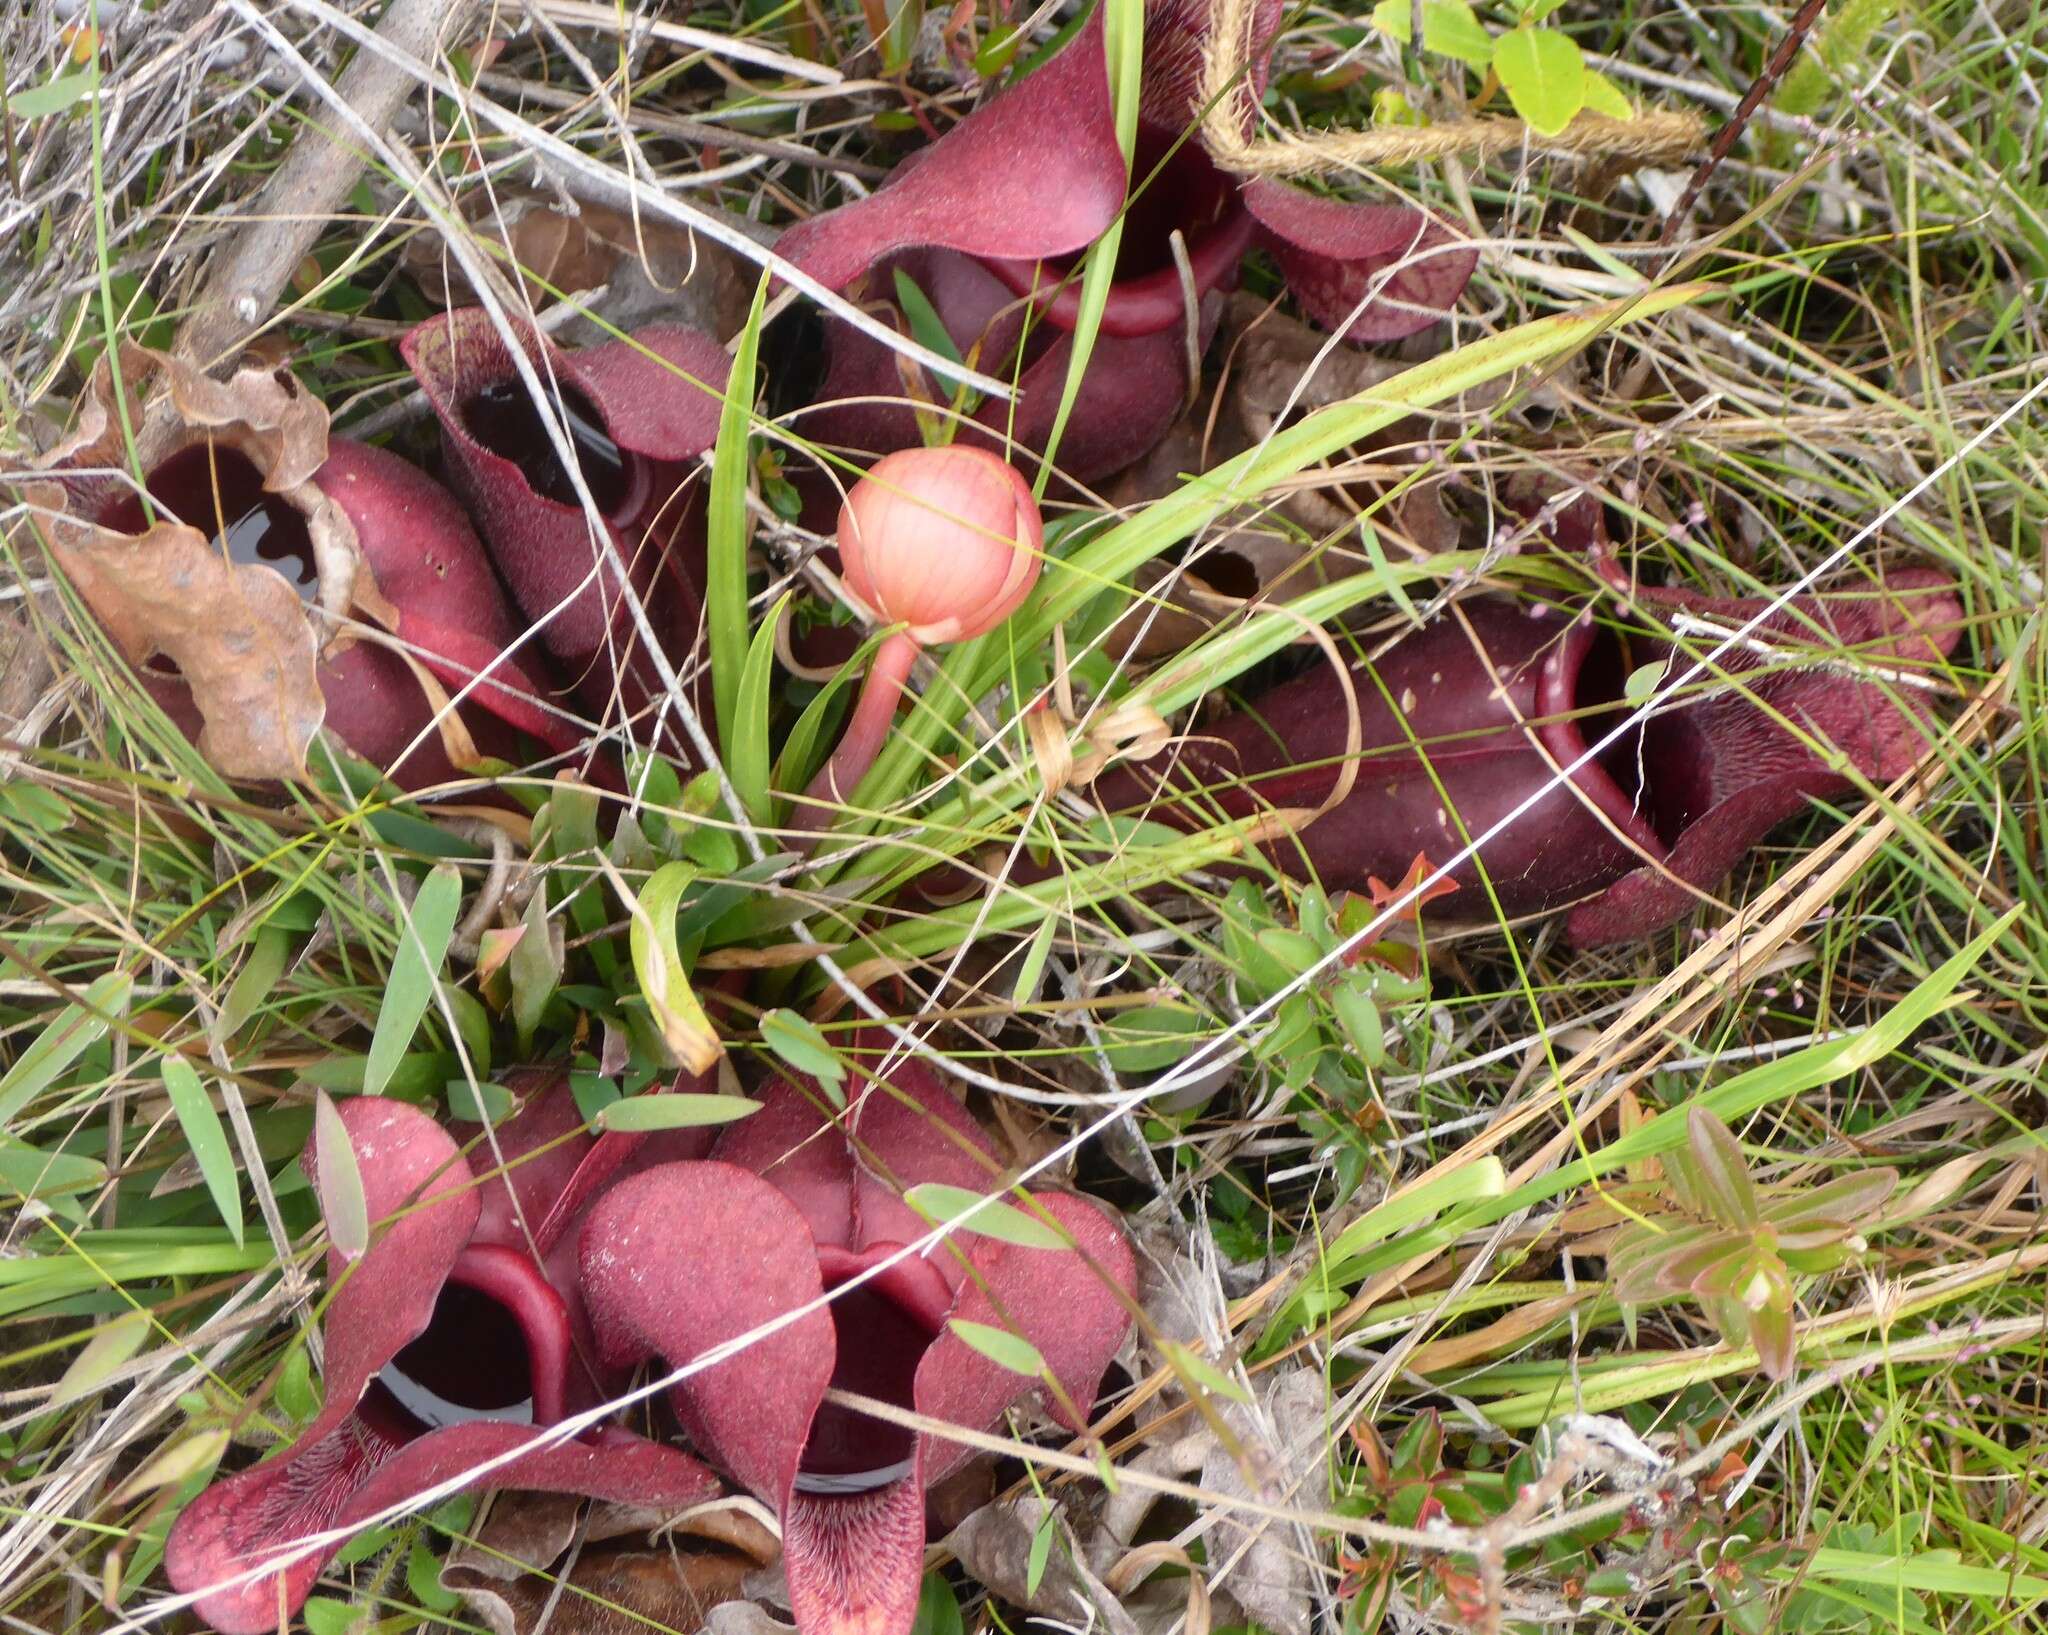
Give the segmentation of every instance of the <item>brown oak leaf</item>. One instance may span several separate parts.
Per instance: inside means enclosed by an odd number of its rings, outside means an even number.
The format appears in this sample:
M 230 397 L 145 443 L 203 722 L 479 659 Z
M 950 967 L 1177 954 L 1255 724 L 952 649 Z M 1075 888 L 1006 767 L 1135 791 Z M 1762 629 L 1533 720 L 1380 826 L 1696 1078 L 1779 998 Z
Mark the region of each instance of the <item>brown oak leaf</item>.
M 305 778 L 305 751 L 325 717 L 325 704 L 317 676 L 318 646 L 298 594 L 279 574 L 262 566 L 232 564 L 204 533 L 164 519 L 139 537 L 120 534 L 62 514 L 62 495 L 53 485 L 37 484 L 30 491 L 46 549 L 130 663 L 140 669 L 159 654 L 177 665 L 204 720 L 197 747 L 211 764 L 230 779 Z
M 330 454 L 326 407 L 283 370 L 245 365 L 220 381 L 169 355 L 125 343 L 118 352 L 119 380 L 105 358 L 95 370 L 71 435 L 44 458 L 40 473 L 23 487 L 43 547 L 131 665 L 140 670 L 157 659 L 175 666 L 199 719 L 198 749 L 219 772 L 238 781 L 305 778 L 307 748 L 327 715 L 317 666 L 349 646 L 348 615 L 359 612 L 389 626 L 395 618 L 363 564 L 354 527 L 341 507 L 313 481 Z M 317 577 L 310 602 L 268 565 L 233 562 L 208 535 L 160 511 L 144 525 L 130 480 L 129 425 L 158 455 L 152 472 L 190 448 L 240 455 L 260 474 L 264 492 L 302 515 Z

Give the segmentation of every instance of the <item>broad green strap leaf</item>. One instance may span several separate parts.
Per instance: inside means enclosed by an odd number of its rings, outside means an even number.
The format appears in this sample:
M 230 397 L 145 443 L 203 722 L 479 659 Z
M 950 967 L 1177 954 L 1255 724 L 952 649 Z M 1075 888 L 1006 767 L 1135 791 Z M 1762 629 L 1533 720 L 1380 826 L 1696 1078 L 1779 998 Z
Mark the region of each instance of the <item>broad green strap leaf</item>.
M 221 1121 L 194 1068 L 182 1056 L 170 1055 L 163 1058 L 161 1069 L 164 1085 L 184 1137 L 224 1224 L 238 1247 L 244 1243 L 244 1220 L 239 1171 Z
M 1358 1257 L 1365 1249 L 1393 1238 L 1454 1208 L 1482 1199 L 1498 1199 L 1505 1192 L 1506 1174 L 1498 1157 L 1487 1155 L 1385 1201 L 1346 1227 L 1324 1252 L 1323 1262 L 1330 1267 Z
M 603 1131 L 648 1131 L 730 1124 L 758 1112 L 762 1103 L 741 1096 L 711 1093 L 665 1093 L 621 1098 L 608 1103 L 596 1114 L 595 1125 Z
M 819 745 L 828 721 L 843 704 L 851 683 L 858 679 L 861 669 L 879 643 L 871 639 L 838 673 L 811 698 L 788 733 L 776 763 L 773 779 L 775 787 L 785 790 L 800 790 L 821 766 L 828 749 Z
M 630 946 L 635 975 L 665 1043 L 680 1063 L 696 1074 L 711 1070 L 724 1050 L 691 986 L 677 948 L 677 919 L 681 896 L 699 873 L 694 864 L 678 861 L 661 866 L 634 899 L 621 878 L 613 878 L 631 913 Z
M 331 1098 L 323 1090 L 316 1093 L 314 1130 L 316 1187 L 331 1246 L 348 1261 L 359 1257 L 368 1249 L 369 1235 L 367 1203 L 360 1171 L 348 1132 Z
M 462 877 L 452 865 L 435 866 L 418 890 L 409 913 L 401 914 L 400 937 L 368 1054 L 363 1087 L 364 1094 L 380 1095 L 409 1047 L 432 998 L 460 906 Z
M 1031 1342 L 1004 1329 L 960 1318 L 952 1318 L 948 1320 L 949 1328 L 969 1347 L 1010 1372 L 1029 1377 L 1042 1377 L 1047 1369 L 1041 1354 Z
M 134 1355 L 152 1331 L 147 1313 L 132 1311 L 99 1326 L 58 1380 L 48 1405 L 53 1410 L 96 1394 L 111 1376 Z
M 204 1228 L 209 1244 L 179 1244 L 142 1249 L 101 1250 L 90 1241 L 102 1234 L 80 1233 L 78 1250 L 0 1260 L 0 1319 L 75 1296 L 127 1284 L 155 1284 L 179 1276 L 215 1276 L 275 1266 L 275 1249 L 266 1241 L 238 1249 L 224 1241 L 216 1227 Z M 176 1238 L 175 1230 L 160 1235 Z
M 749 484 L 749 447 L 756 379 L 756 359 L 769 275 L 762 273 L 729 372 L 716 442 L 707 513 L 706 618 L 718 739 L 730 755 L 740 740 L 740 689 L 748 636 L 746 577 L 747 553 L 752 534 L 746 503 Z
M 786 592 L 766 615 L 746 651 L 735 707 L 738 726 L 731 736 L 722 737 L 727 771 L 742 805 L 757 822 L 766 823 L 771 816 L 770 753 L 770 722 L 771 690 L 776 672 L 775 633 L 793 594 Z
M 131 973 L 118 970 L 102 974 L 85 989 L 81 1003 L 65 1006 L 25 1047 L 0 1082 L 0 1125 L 5 1125 L 37 1095 L 54 1083 L 88 1048 L 106 1035 L 112 1018 L 125 1015 L 133 981 Z
M 923 1218 L 937 1226 L 958 1221 L 960 1229 L 1021 1247 L 1058 1250 L 1070 1247 L 1067 1237 L 1055 1226 L 1006 1203 L 966 1189 L 933 1181 L 915 1185 L 904 1193 L 904 1201 Z

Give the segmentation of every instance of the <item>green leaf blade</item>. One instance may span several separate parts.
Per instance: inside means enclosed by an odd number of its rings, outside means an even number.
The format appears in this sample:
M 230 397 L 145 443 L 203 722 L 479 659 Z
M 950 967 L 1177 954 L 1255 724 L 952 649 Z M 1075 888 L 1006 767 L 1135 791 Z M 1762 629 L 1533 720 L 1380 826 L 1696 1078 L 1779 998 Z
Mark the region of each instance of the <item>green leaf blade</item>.
M 786 592 L 767 614 L 746 651 L 734 710 L 740 726 L 735 736 L 723 737 L 728 774 L 743 807 L 758 822 L 767 823 L 772 815 L 770 755 L 772 686 L 775 673 L 775 634 L 792 596 Z
M 847 1074 L 847 1065 L 816 1026 L 799 1013 L 779 1008 L 764 1012 L 758 1025 L 763 1042 L 783 1064 L 817 1081 L 838 1106 L 844 1106 L 843 1084 Z
M 1031 1342 L 1004 1329 L 960 1318 L 950 1318 L 947 1327 L 968 1347 L 1006 1370 L 1026 1377 L 1037 1378 L 1046 1374 L 1046 1364 L 1041 1354 Z
M 162 1064 L 162 1078 L 176 1118 L 222 1220 L 238 1248 L 243 1245 L 245 1228 L 239 1173 L 223 1125 L 194 1068 L 180 1056 L 166 1056 Z
M 316 1189 L 332 1248 L 346 1260 L 358 1259 L 369 1247 L 369 1222 L 366 1196 L 356 1155 L 347 1130 L 332 1099 L 322 1090 L 316 1097 L 314 1129 Z
M 21 92 L 9 99 L 9 111 L 13 116 L 26 120 L 38 120 L 72 107 L 92 94 L 98 82 L 97 67 L 92 67 L 83 72 L 57 77 Z
M 698 876 L 696 865 L 679 861 L 665 864 L 652 875 L 629 907 L 631 912 L 630 949 L 635 974 L 668 1048 L 693 1073 L 709 1072 L 722 1054 L 722 1045 L 693 990 L 678 950 L 677 925 L 681 896 Z M 625 893 L 624 881 L 616 881 L 619 891 Z
M 923 1182 L 905 1191 L 904 1202 L 935 1227 L 959 1222 L 959 1229 L 1020 1247 L 1060 1250 L 1071 1247 L 1067 1236 L 1056 1227 L 1004 1202 L 967 1189 L 936 1182 Z
M 452 865 L 442 864 L 433 869 L 419 889 L 409 913 L 401 916 L 401 935 L 367 1057 L 363 1094 L 381 1095 L 410 1046 L 433 995 L 452 934 L 461 900 L 461 875 Z
M 1538 133 L 1552 137 L 1563 131 L 1584 107 L 1586 97 L 1584 56 L 1575 41 L 1554 29 L 1522 28 L 1506 34 L 1495 46 L 1492 65 L 1517 113 Z
M 592 1122 L 604 1132 L 641 1132 L 726 1125 L 758 1113 L 761 1103 L 742 1096 L 714 1093 L 681 1092 L 624 1097 L 604 1105 Z
M 118 970 L 103 974 L 87 987 L 79 1002 L 60 1011 L 19 1055 L 0 1082 L 0 1126 L 5 1124 L 35 1097 L 54 1083 L 85 1051 L 107 1034 L 112 1017 L 125 1015 L 133 981 L 131 974 Z
M 97 1394 L 112 1376 L 135 1354 L 152 1331 L 148 1313 L 134 1310 L 98 1327 L 59 1379 L 48 1405 L 53 1410 Z
M 758 350 L 769 277 L 762 274 L 729 371 L 716 441 L 708 504 L 705 615 L 711 661 L 714 705 L 720 743 L 730 747 L 738 741 L 740 692 L 748 645 L 747 596 L 747 554 L 752 535 L 747 509 L 749 455 Z

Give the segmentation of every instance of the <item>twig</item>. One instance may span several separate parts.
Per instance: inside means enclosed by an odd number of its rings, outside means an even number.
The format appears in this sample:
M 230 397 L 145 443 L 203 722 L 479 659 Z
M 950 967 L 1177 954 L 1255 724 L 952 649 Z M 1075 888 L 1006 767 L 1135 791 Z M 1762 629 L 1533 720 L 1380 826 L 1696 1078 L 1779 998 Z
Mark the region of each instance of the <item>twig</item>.
M 1673 243 L 1702 189 L 1745 129 L 1752 115 L 1778 84 L 1823 9 L 1826 0 L 1803 0 L 1785 35 L 1728 120 L 1716 134 L 1709 151 L 1694 172 L 1666 220 L 1658 242 L 1667 245 Z
M 203 287 L 174 344 L 173 353 L 206 369 L 235 353 L 249 334 L 267 318 L 291 276 L 329 225 L 356 180 L 366 155 L 341 137 L 310 123 L 248 209 L 248 225 L 211 262 Z M 385 127 L 419 82 L 407 59 L 431 60 L 445 21 L 465 0 L 393 0 L 376 32 L 394 51 L 359 50 L 339 78 L 334 89 L 372 131 Z

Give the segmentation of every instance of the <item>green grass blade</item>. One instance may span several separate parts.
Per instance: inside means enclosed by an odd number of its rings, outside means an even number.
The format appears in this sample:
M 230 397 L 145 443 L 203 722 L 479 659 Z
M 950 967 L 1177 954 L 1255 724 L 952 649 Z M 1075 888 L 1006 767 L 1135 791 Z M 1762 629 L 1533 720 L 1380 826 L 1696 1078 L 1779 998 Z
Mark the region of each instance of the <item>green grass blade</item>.
M 1116 270 L 1125 219 L 1121 212 L 1088 252 L 1083 265 L 1069 364 L 1041 463 L 1033 484 L 1033 493 L 1042 499 L 1052 474 L 1063 434 L 1088 369 Z M 1127 193 L 1136 140 L 1145 26 L 1145 0 L 1104 0 L 1104 44 L 1110 83 L 1113 119 L 1124 166 Z
M 409 914 L 402 917 L 401 935 L 368 1054 L 362 1093 L 380 1095 L 410 1045 L 433 995 L 436 982 L 453 930 L 461 898 L 461 878 L 454 866 L 441 865 L 432 870 L 418 892 Z
M 1099 594 L 1122 585 L 1135 570 L 1232 510 L 1253 502 L 1310 466 L 1414 413 L 1472 391 L 1519 369 L 1543 366 L 1612 330 L 1719 296 L 1717 285 L 1689 283 L 1589 306 L 1579 311 L 1538 319 L 1416 365 L 1375 389 L 1318 410 L 1259 446 L 1233 457 L 1047 565 L 1032 599 L 1001 631 L 951 649 L 942 664 L 943 679 L 923 694 L 923 704 L 892 737 L 861 787 L 862 804 L 878 810 L 899 800 L 921 778 L 938 742 L 955 730 L 970 700 L 980 698 L 1001 680 L 1013 649 L 1036 650 Z M 841 832 L 859 832 L 851 821 Z
M 244 1242 L 244 1219 L 238 1172 L 222 1123 L 191 1064 L 179 1056 L 165 1056 L 161 1068 L 164 1085 L 183 1134 L 230 1236 L 239 1248 Z
M 740 732 L 742 676 L 748 650 L 747 555 L 752 533 L 747 510 L 749 455 L 759 338 L 769 280 L 765 272 L 757 288 L 729 373 L 714 454 L 707 515 L 706 617 L 717 731 L 726 755 L 731 756 Z
M 1917 1029 L 1945 1007 L 1970 971 L 2013 924 L 2023 910 L 2017 906 L 1999 917 L 1869 1026 L 1847 1037 L 1814 1046 L 1738 1074 L 1684 1105 L 1669 1108 L 1585 1158 L 1578 1159 L 1511 1192 L 1486 1209 L 1484 1225 L 1614 1171 L 1628 1163 L 1678 1149 L 1687 1141 L 1686 1118 L 1695 1102 L 1731 1124 L 1761 1108 L 1836 1082 L 1897 1051 Z
M 1130 702 L 1146 704 L 1163 715 L 1192 703 L 1298 639 L 1305 624 L 1321 625 L 1400 586 L 1445 578 L 1477 565 L 1477 553 L 1446 553 L 1389 565 L 1384 574 L 1365 571 L 1320 587 L 1259 616 L 1221 626 L 1188 648 L 1180 658 L 1156 672 L 1130 695 Z M 947 847 L 955 836 L 964 847 L 994 814 L 1029 800 L 1041 783 L 1034 764 L 1015 762 L 963 795 L 933 807 L 925 816 L 915 846 L 879 848 L 865 864 L 882 877 L 899 868 L 912 875 L 928 867 L 933 846 Z
M 1375 389 L 1318 410 L 1259 445 L 1211 469 L 1080 547 L 1062 562 L 1048 564 L 1035 595 L 1013 622 L 1015 639 L 1025 647 L 1049 638 L 1054 627 L 1077 614 L 1094 595 L 1121 582 L 1135 569 L 1239 506 L 1257 502 L 1269 491 L 1318 462 L 1385 429 L 1415 411 L 1449 400 L 1520 369 L 1536 367 L 1581 347 L 1613 328 L 1657 316 L 1717 295 L 1716 286 L 1692 282 L 1533 321 L 1418 364 Z
M 747 813 L 759 824 L 771 819 L 770 728 L 771 694 L 776 672 L 775 633 L 791 594 L 786 592 L 764 619 L 746 651 L 734 712 L 737 729 L 720 737 L 728 774 Z
M 104 973 L 86 989 L 79 1004 L 68 1006 L 39 1032 L 0 1081 L 0 1127 L 5 1125 L 32 1099 L 56 1081 L 89 1047 L 105 1036 L 114 1018 L 125 1014 L 133 977 L 123 970 Z

